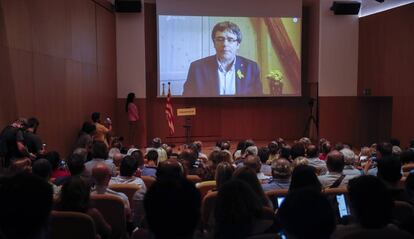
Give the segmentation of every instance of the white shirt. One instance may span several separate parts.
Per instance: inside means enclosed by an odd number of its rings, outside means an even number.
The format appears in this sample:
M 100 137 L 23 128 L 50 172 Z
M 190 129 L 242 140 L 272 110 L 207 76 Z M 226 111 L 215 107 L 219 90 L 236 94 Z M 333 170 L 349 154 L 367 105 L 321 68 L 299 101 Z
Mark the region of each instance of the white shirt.
M 236 91 L 235 72 L 235 59 L 232 64 L 230 69 L 227 72 L 225 68 L 218 60 L 218 69 L 219 83 L 220 95 L 235 95 Z

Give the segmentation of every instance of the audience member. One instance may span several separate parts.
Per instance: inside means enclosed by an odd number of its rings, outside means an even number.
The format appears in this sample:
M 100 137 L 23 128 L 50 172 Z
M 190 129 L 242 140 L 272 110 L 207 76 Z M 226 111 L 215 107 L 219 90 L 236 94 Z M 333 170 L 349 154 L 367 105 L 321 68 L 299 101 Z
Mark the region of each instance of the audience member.
M 299 190 L 291 191 L 286 197 L 278 211 L 277 215 L 281 222 L 283 230 L 287 237 L 287 238 L 304 239 L 329 239 L 335 228 L 335 215 L 327 198 L 320 192 L 309 189 L 301 189 Z
M 262 215 L 263 209 L 263 205 L 262 201 L 253 190 L 245 181 L 234 179 L 232 179 L 221 186 L 217 196 L 214 214 L 215 221 L 214 238 L 218 239 L 239 238 L 241 239 L 246 238 L 250 235 L 258 233 L 254 231 L 255 224 L 258 222 Z
M 340 152 L 336 150 L 333 150 L 328 154 L 326 162 L 328 171 L 328 173 L 324 175 L 319 176 L 318 178 L 324 188 L 329 188 L 346 187 L 348 183 L 348 181 L 352 178 L 356 176 L 354 175 L 347 175 L 343 174 L 343 170 L 345 165 L 344 159 L 344 155 Z
M 104 143 L 100 141 L 95 141 L 92 146 L 92 155 L 93 159 L 92 160 L 85 163 L 85 168 L 89 175 L 90 173 L 91 175 L 92 169 L 97 164 L 101 162 L 106 164 L 112 176 L 116 176 L 116 166 L 112 163 L 105 161 L 108 157 L 108 149 L 105 143 Z
M 310 144 L 307 148 L 306 154 L 307 152 L 307 158 L 309 162 L 309 164 L 308 165 L 316 168 L 316 170 L 320 176 L 321 175 L 326 174 L 327 171 L 326 162 L 320 159 L 319 158 L 318 147 L 317 149 L 316 145 Z
M 182 178 L 175 180 L 157 180 L 149 189 L 145 197 L 144 202 L 145 212 L 147 216 L 148 227 L 156 239 L 189 239 L 193 238 L 193 234 L 200 219 L 201 197 L 199 192 L 192 183 Z M 165 161 L 160 164 L 164 164 L 167 161 Z
M 142 170 L 141 175 L 144 176 L 150 176 L 156 178 L 157 169 L 158 161 L 158 152 L 155 150 L 149 150 L 146 155 L 147 163 Z
M 91 148 L 92 148 L 94 134 L 96 133 L 96 128 L 95 124 L 88 121 L 87 121 L 83 123 L 81 130 L 79 133 L 77 140 L 75 143 L 74 148 L 84 148 L 89 152 L 91 152 Z
M 149 146 L 146 150 L 146 154 L 147 153 L 151 150 L 156 150 L 158 154 L 158 161 L 159 163 L 164 161 L 168 159 L 167 153 L 165 149 L 163 148 L 162 147 L 162 143 L 161 139 L 157 137 L 152 140 L 150 147 Z
M 291 181 L 289 189 L 289 192 L 294 191 L 300 189 L 306 188 L 314 190 L 320 192 L 322 191 L 322 186 L 320 182 L 317 177 L 316 173 L 315 168 L 307 165 L 301 165 L 294 168 L 292 174 Z
M 279 189 L 288 189 L 290 186 L 291 176 L 292 172 L 292 168 L 288 160 L 283 158 L 279 158 L 274 161 L 271 166 L 273 179 L 267 184 L 262 184 L 263 191 L 267 191 Z
M 322 143 L 320 149 L 321 149 L 320 153 L 319 158 L 320 159 L 325 161 L 329 152 L 331 151 L 331 147 L 332 147 L 329 141 L 324 141 L 326 142 Z
M 100 212 L 96 208 L 91 207 L 90 198 L 90 187 L 79 177 L 74 176 L 68 179 L 64 184 L 61 191 L 60 198 L 55 208 L 60 211 L 72 211 L 84 213 L 88 214 L 93 219 L 97 233 L 102 239 L 109 238 L 111 231 L 111 227 L 105 220 Z
M 33 117 L 28 119 L 26 128 L 23 134 L 23 141 L 25 146 L 30 154 L 32 159 L 37 157 L 44 156 L 44 149 L 41 138 L 36 134 L 38 128 L 40 124 L 39 120 Z
M 173 181 L 182 179 L 186 176 L 185 175 L 184 169 L 181 163 L 180 164 L 177 160 L 169 159 L 165 161 L 160 163 L 159 164 L 157 169 L 156 178 L 157 176 L 157 181 L 165 181 L 163 180 L 169 181 Z
M 91 118 L 95 126 L 96 132 L 95 130 L 94 139 L 96 141 L 104 142 L 103 143 L 107 146 L 105 147 L 109 147 L 110 144 L 108 142 L 107 137 L 108 139 L 108 134 L 111 132 L 112 128 L 112 123 L 110 119 L 108 117 L 105 121 L 105 123 L 102 122 L 100 118 L 100 113 L 98 112 L 94 112 L 93 114 L 92 112 Z
M 234 172 L 234 168 L 230 163 L 226 162 L 222 162 L 220 163 L 219 163 L 216 169 L 215 173 L 216 189 L 219 190 L 220 190 L 220 188 L 225 182 L 229 181 L 232 177 Z
M 53 178 L 57 179 L 57 178 L 70 176 L 70 173 L 64 165 L 67 163 L 63 162 L 58 152 L 54 151 L 49 151 L 51 152 L 46 153 L 45 158 L 49 161 L 52 168 L 51 178 Z
M 247 155 L 244 162 L 244 166 L 250 168 L 255 172 L 258 179 L 260 183 L 268 183 L 271 178 L 270 176 L 263 175 L 265 174 L 259 170 L 261 170 L 261 164 L 260 159 L 258 156 L 252 155 Z
M 272 170 L 271 166 L 267 164 L 268 159 L 269 161 L 270 151 L 268 147 L 261 147 L 258 151 L 258 156 L 260 160 L 261 164 L 260 172 L 267 176 L 271 176 L 272 174 Z
M 344 160 L 345 166 L 344 164 L 343 174 L 346 175 L 354 175 L 358 176 L 364 173 L 354 167 L 355 163 L 356 156 L 354 152 L 351 149 L 345 148 L 340 151 L 344 156 Z
M 50 163 L 47 159 L 43 159 L 43 158 L 35 161 L 32 166 L 32 170 L 33 174 L 39 176 L 51 185 L 53 189 L 53 198 L 57 200 L 60 192 L 60 187 L 57 186 L 51 182 L 50 182 L 52 171 L 52 167 Z
M 47 228 L 49 220 L 49 215 L 52 208 L 53 198 L 53 190 L 50 184 L 36 175 L 25 173 L 19 173 L 9 178 L 5 178 L 1 180 L 0 185 L 0 230 L 6 239 L 47 239 Z

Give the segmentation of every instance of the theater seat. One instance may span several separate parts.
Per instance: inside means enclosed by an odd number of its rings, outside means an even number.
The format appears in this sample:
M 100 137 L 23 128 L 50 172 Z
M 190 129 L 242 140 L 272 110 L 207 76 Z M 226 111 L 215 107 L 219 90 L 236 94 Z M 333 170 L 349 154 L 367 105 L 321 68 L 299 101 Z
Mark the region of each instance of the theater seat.
M 97 237 L 95 226 L 93 219 L 88 215 L 84 213 L 77 212 L 61 211 L 52 211 L 50 218 L 50 239 L 96 239 Z
M 196 183 L 196 188 L 200 191 L 201 197 L 202 200 L 207 193 L 207 192 L 215 188 L 216 186 L 216 181 L 212 180 L 211 181 L 207 181 Z

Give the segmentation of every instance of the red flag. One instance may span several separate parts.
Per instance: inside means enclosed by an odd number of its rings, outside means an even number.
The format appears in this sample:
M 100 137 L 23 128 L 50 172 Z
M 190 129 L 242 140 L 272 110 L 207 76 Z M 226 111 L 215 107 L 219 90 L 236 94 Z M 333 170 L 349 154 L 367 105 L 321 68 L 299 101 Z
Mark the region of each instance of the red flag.
M 173 109 L 171 101 L 170 83 L 168 83 L 168 93 L 167 97 L 166 106 L 165 110 L 166 116 L 167 121 L 170 133 L 170 135 L 173 135 L 175 131 L 174 122 L 174 116 Z

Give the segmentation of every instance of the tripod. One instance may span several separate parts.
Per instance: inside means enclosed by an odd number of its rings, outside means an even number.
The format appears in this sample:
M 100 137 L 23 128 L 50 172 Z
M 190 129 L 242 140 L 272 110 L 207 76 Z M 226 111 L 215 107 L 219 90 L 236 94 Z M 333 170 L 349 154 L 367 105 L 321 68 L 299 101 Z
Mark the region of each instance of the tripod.
M 313 108 L 315 99 L 311 98 L 310 99 L 308 102 L 309 110 L 309 114 L 305 127 L 303 134 L 303 136 L 306 136 L 312 139 L 313 138 L 318 138 L 318 125 L 316 117 L 313 114 Z M 311 132 L 312 126 L 315 126 L 316 130 L 316 137 L 312 137 Z

